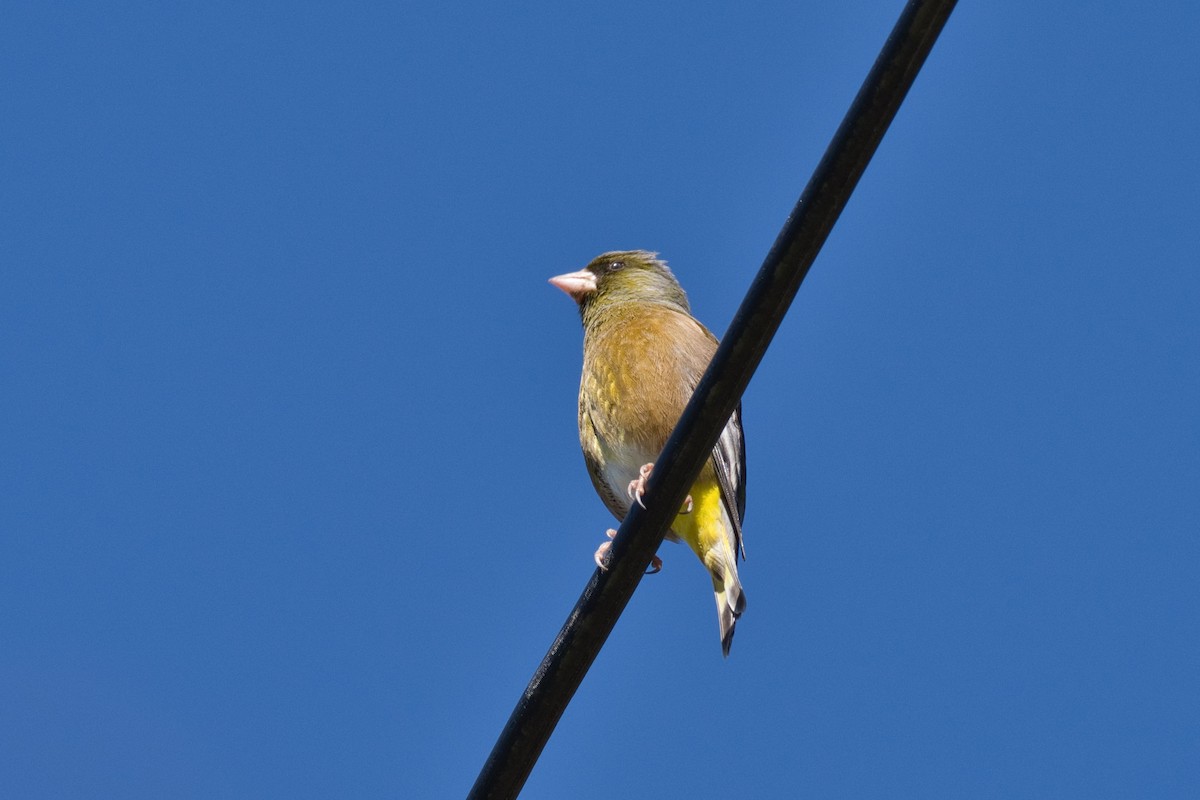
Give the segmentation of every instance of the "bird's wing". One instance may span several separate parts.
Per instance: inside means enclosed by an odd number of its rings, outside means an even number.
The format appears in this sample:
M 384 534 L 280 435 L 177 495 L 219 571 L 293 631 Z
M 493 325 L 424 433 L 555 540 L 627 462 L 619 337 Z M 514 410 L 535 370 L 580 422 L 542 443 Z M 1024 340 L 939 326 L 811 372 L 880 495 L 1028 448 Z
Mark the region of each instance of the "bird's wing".
M 713 451 L 713 461 L 722 499 L 727 510 L 734 529 L 735 549 L 745 560 L 745 551 L 742 530 L 742 523 L 745 511 L 746 497 L 745 445 L 741 421 L 741 403 L 737 408 L 726 425 Z
M 739 403 L 726 425 L 713 451 L 713 463 L 723 503 L 733 526 L 735 552 L 745 558 L 742 526 L 746 503 L 745 445 L 741 419 L 741 404 Z M 698 321 L 688 316 L 689 320 L 704 333 L 708 347 L 700 349 L 690 349 L 689 394 L 694 392 L 718 345 L 718 339 Z
M 619 520 L 623 519 L 629 510 L 628 502 L 614 491 L 605 478 L 605 466 L 603 456 L 603 449 L 591 415 L 591 410 L 583 397 L 580 398 L 578 421 L 582 450 L 589 476 L 595 490 L 611 513 Z

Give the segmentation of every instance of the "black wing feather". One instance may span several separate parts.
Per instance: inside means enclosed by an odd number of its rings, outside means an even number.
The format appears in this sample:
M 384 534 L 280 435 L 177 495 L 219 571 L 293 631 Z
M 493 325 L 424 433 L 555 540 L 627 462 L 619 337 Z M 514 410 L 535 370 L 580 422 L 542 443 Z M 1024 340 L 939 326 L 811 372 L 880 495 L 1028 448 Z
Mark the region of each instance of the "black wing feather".
M 734 528 L 735 548 L 745 560 L 745 551 L 742 530 L 746 501 L 746 491 L 745 446 L 741 418 L 741 403 L 737 408 L 726 425 L 713 451 L 715 470 L 723 502 L 728 512 Z

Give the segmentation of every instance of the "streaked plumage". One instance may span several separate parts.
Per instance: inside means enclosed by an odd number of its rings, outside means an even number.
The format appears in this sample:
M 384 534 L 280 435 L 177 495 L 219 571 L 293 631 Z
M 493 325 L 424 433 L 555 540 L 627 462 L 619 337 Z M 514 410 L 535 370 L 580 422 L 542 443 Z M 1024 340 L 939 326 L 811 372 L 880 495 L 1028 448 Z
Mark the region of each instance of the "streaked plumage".
M 603 253 L 582 270 L 550 279 L 579 303 L 584 331 L 584 359 L 579 398 L 579 429 L 582 449 L 593 486 L 613 515 L 623 520 L 631 502 L 627 489 L 638 477 L 641 467 L 656 460 L 716 349 L 717 339 L 692 316 L 685 293 L 666 265 L 646 250 Z M 710 572 L 716 599 L 723 652 L 728 654 L 736 622 L 746 603 L 737 571 L 745 506 L 745 454 L 739 407 L 725 428 L 714 452 L 691 489 L 692 511 L 677 515 L 667 538 L 687 543 Z

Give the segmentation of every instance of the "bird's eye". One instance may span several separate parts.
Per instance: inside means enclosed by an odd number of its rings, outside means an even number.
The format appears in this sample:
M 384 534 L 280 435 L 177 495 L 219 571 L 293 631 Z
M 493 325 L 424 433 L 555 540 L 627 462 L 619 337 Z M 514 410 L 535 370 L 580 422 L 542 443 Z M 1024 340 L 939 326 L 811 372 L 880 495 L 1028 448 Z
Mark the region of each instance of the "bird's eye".
M 625 263 L 622 261 L 614 261 L 609 264 L 609 270 L 614 271 L 619 270 L 625 267 Z

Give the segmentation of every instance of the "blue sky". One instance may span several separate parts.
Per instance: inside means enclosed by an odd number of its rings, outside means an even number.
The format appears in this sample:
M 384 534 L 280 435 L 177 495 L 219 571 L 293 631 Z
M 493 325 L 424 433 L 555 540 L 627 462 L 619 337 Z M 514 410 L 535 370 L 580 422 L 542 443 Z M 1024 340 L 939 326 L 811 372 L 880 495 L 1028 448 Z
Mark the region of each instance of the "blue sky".
M 899 13 L 901 2 L 771 3 L 689 9 L 665 3 L 554 4 L 9 3 L 0 44 L 0 786 L 9 797 L 461 797 L 592 570 L 591 555 L 611 521 L 586 478 L 574 428 L 581 336 L 574 306 L 545 280 L 617 247 L 659 250 L 680 276 L 700 320 L 721 333 Z M 522 795 L 529 798 L 792 797 L 1194 797 L 1200 790 L 1200 192 L 1198 11 L 1192 3 L 962 3 L 817 262 L 744 398 L 749 477 L 744 582 L 749 603 L 729 660 L 721 659 L 708 579 L 684 548 L 664 544 L 665 571 L 643 583 L 552 738 Z

